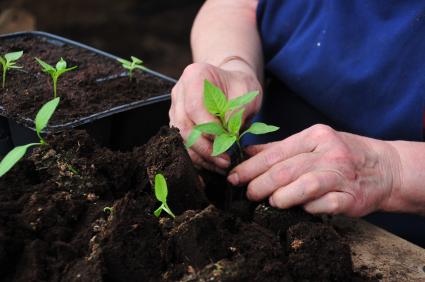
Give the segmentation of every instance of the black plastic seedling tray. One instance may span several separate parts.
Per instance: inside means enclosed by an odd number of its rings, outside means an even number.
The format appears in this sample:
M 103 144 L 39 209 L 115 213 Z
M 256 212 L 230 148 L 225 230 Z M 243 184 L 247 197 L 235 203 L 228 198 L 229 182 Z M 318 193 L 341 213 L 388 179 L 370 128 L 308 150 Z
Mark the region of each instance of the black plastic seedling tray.
M 161 126 L 168 124 L 168 112 L 170 105 L 170 93 L 165 93 L 161 95 L 122 105 L 69 122 L 60 124 L 52 124 L 47 127 L 46 133 L 54 133 L 72 129 L 84 129 L 100 144 L 108 147 L 114 150 L 129 150 L 138 145 L 145 143 L 149 137 L 154 135 Z M 8 151 L 14 146 L 25 144 L 38 141 L 34 126 L 27 126 L 27 124 L 34 124 L 33 120 L 27 118 L 19 120 L 10 119 L 0 105 L 0 133 L 4 134 L 0 138 L 0 155 Z M 104 57 L 116 60 L 118 57 L 86 45 L 58 36 L 44 32 L 35 31 L 33 32 L 22 32 L 4 35 L 0 35 L 0 40 L 14 38 L 22 36 L 29 37 L 37 37 L 42 38 L 52 44 L 61 46 L 66 44 L 88 50 Z M 173 79 L 148 69 L 144 72 L 165 81 L 175 83 Z

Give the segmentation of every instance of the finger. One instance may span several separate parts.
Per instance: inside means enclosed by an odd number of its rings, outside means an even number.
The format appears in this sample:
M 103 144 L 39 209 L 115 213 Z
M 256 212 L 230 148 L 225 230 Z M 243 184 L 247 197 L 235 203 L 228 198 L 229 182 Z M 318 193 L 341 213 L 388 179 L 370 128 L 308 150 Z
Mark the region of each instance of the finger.
M 170 126 L 174 126 L 180 129 L 180 133 L 184 139 L 188 136 L 184 134 L 183 135 L 185 128 L 187 132 L 186 126 L 187 127 L 191 128 L 192 124 L 186 115 L 186 113 L 184 109 L 184 96 L 181 90 L 182 88 L 179 82 L 178 82 L 176 86 L 173 88 L 172 93 L 172 102 L 171 107 L 169 112 L 170 120 Z
M 176 124 L 176 120 L 175 105 L 176 104 L 172 103 L 169 110 L 168 114 L 169 118 L 169 127 L 179 127 Z
M 352 208 L 355 204 L 354 198 L 350 194 L 343 192 L 330 192 L 315 200 L 304 205 L 304 209 L 308 212 L 314 214 L 332 214 L 330 215 L 343 214 L 349 216 L 361 216 L 361 214 L 355 214 L 351 212 Z
M 311 171 L 317 155 L 309 153 L 311 154 L 301 154 L 282 162 L 278 163 L 267 171 L 250 182 L 247 191 L 247 198 L 253 201 L 259 201 L 267 197 L 279 188 L 285 186 L 294 181 L 300 176 Z
M 270 205 L 277 208 L 286 209 L 295 206 L 307 203 L 319 198 L 327 193 L 340 186 L 341 180 L 340 176 L 338 174 L 328 171 L 313 171 L 301 176 L 293 182 L 275 191 L 269 199 Z
M 190 149 L 188 149 L 188 153 L 195 165 L 196 166 L 199 168 L 204 168 L 204 169 L 218 173 L 222 175 L 224 175 L 226 174 L 225 170 L 221 169 L 214 165 L 206 161 L 198 154 L 194 151 Z
M 270 147 L 275 145 L 279 142 L 271 142 L 271 143 L 255 145 L 248 146 L 248 147 L 244 149 L 245 153 L 252 157 L 252 156 L 256 155 L 261 152 L 265 150 L 266 149 L 270 148 Z
M 263 150 L 246 161 L 242 163 L 232 170 L 228 179 L 233 185 L 240 185 L 249 182 L 269 169 L 277 163 L 283 161 L 299 154 L 313 151 L 315 147 L 315 143 L 305 139 L 306 132 L 304 131 L 291 136 L 281 141 L 273 143 L 268 147 Z
M 192 146 L 188 151 L 191 157 L 193 162 L 200 165 L 204 168 L 213 171 L 219 170 L 218 171 L 222 172 L 223 168 L 225 168 L 231 163 L 225 158 L 212 158 L 210 155 L 212 151 L 212 141 L 205 137 L 206 136 L 201 136 Z M 173 115 L 173 124 L 170 120 L 170 125 L 178 127 L 180 131 L 180 134 L 185 141 L 193 129 L 194 124 L 189 120 L 185 114 L 184 109 L 175 107 L 174 112 L 170 112 L 170 115 Z M 220 169 L 214 166 L 222 168 Z
M 212 149 L 212 140 L 203 134 L 190 148 L 199 155 L 202 159 L 202 160 L 218 167 L 221 171 L 225 169 L 230 166 L 230 159 L 227 154 L 223 154 L 217 157 L 211 157 Z M 180 133 L 184 140 L 186 140 L 193 129 L 194 125 L 190 120 L 188 120 L 186 115 L 181 108 L 176 107 L 175 110 L 176 114 L 174 119 L 175 125 L 180 129 Z
M 211 140 L 207 139 L 205 136 L 201 136 L 191 148 L 191 149 L 199 155 L 206 161 L 217 166 L 221 169 L 225 169 L 229 167 L 230 165 L 230 159 L 227 154 L 223 154 L 217 157 L 215 157 L 211 156 L 213 150 L 213 146 Z

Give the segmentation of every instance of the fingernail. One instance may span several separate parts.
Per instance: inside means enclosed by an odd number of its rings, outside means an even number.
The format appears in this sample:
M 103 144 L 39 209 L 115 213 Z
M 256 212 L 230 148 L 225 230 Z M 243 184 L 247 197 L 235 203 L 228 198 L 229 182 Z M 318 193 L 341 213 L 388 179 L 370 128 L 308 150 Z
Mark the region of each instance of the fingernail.
M 219 157 L 216 161 L 217 161 L 217 165 L 223 168 L 226 168 L 230 166 L 230 161 L 224 158 Z
M 229 175 L 227 179 L 232 185 L 237 186 L 239 183 L 239 177 L 237 173 L 233 173 Z
M 275 207 L 275 204 L 272 196 L 271 198 L 270 196 L 269 201 L 270 206 Z

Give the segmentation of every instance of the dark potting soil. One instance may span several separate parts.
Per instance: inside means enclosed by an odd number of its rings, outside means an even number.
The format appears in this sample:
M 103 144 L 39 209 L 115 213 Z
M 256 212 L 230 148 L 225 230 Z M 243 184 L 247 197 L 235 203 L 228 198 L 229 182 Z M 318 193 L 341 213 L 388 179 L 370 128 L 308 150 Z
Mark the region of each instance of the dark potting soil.
M 17 65 L 24 68 L 17 70 L 12 70 L 7 74 L 6 87 L 0 91 L 0 103 L 8 117 L 33 119 L 39 109 L 44 103 L 53 98 L 53 92 L 52 81 L 49 75 L 43 72 L 40 65 L 34 60 L 35 56 L 54 66 L 62 56 L 67 62 L 68 67 L 79 66 L 74 70 L 64 74 L 58 78 L 57 94 L 61 97 L 61 105 L 52 118 L 51 125 L 65 123 L 135 101 L 144 100 L 151 97 L 169 93 L 173 84 L 144 72 L 136 70 L 134 74 L 134 79 L 130 82 L 127 76 L 122 77 L 126 72 L 117 61 L 78 47 L 62 44 L 37 37 L 24 36 L 15 38 L 0 39 L 0 54 L 16 51 L 24 51 L 24 55 L 17 61 Z
M 105 148 L 100 148 L 82 131 L 64 132 L 48 139 L 49 146 L 38 147 L 0 180 L 0 281 L 251 281 L 358 281 L 358 277 L 353 273 L 350 250 L 342 237 L 330 226 L 299 209 L 277 210 L 263 204 L 257 206 L 250 218 L 244 218 L 233 212 L 223 210 L 211 204 L 206 195 L 216 195 L 215 202 L 219 201 L 216 194 L 209 192 L 219 181 L 200 181 L 185 149 L 181 138 L 176 129 L 164 128 L 145 145 L 130 152 L 113 152 Z M 155 198 L 151 181 L 154 175 L 159 172 L 163 173 L 167 179 L 169 190 L 169 204 L 178 217 L 173 220 L 164 213 L 158 220 L 152 213 L 159 205 Z M 112 207 L 112 213 L 103 211 L 104 207 Z

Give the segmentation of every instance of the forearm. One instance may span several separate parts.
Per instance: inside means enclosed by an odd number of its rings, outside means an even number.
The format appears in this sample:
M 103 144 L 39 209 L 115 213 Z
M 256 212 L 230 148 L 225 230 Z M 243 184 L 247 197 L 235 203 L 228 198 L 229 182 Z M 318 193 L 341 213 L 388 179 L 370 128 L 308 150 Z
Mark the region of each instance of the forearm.
M 244 70 L 253 72 L 259 81 L 262 82 L 263 72 L 263 64 L 261 44 L 256 22 L 256 8 L 259 0 L 207 0 L 196 18 L 192 29 L 191 40 L 192 50 L 194 62 L 208 63 L 217 66 L 221 66 L 225 65 L 227 70 Z
M 396 177 L 401 181 L 393 188 L 391 197 L 385 207 L 387 211 L 415 213 L 425 215 L 425 142 L 420 142 L 397 141 L 387 142 L 391 144 L 396 151 L 400 161 L 395 161 L 394 170 L 398 172 Z

